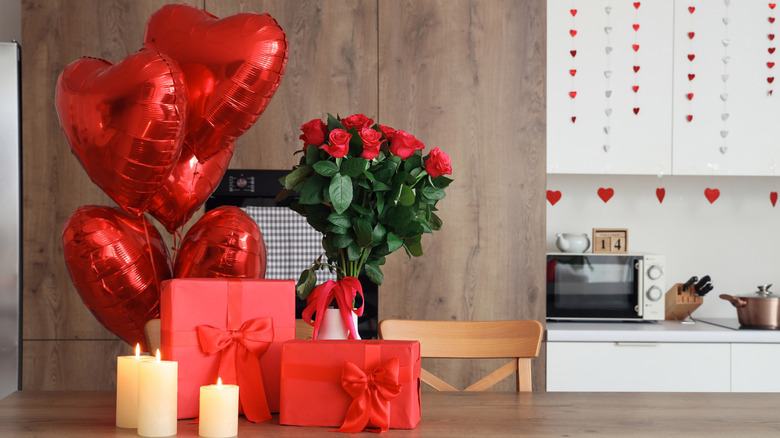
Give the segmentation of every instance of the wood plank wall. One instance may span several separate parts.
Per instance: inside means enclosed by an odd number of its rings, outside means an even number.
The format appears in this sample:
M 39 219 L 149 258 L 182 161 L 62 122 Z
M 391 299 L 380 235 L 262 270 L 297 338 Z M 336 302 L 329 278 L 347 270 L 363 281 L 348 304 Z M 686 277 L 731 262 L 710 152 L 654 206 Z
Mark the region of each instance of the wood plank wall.
M 385 269 L 385 283 L 380 290 L 380 318 L 394 317 L 428 319 L 544 319 L 545 151 L 545 0 L 222 0 L 187 1 L 220 17 L 247 11 L 269 12 L 286 31 L 290 45 L 289 61 L 281 87 L 256 125 L 240 138 L 230 168 L 288 168 L 294 163 L 292 152 L 299 147 L 299 125 L 328 111 L 345 115 L 362 112 L 385 124 L 412 132 L 430 147 L 438 146 L 452 155 L 455 181 L 440 207 L 445 229 L 424 239 L 425 256 L 410 262 L 402 253 L 391 256 Z M 109 198 L 92 183 L 74 158 L 59 127 L 53 102 L 56 77 L 68 63 L 82 56 L 97 56 L 116 62 L 140 48 L 146 19 L 166 1 L 80 0 L 23 0 L 23 389 L 112 389 L 115 384 L 115 357 L 131 349 L 103 328 L 83 305 L 64 266 L 60 236 L 63 224 L 80 205 L 113 205 Z M 535 389 L 544 389 L 544 357 L 534 363 Z M 483 367 L 468 363 L 456 372 L 465 373 L 464 381 L 483 372 Z

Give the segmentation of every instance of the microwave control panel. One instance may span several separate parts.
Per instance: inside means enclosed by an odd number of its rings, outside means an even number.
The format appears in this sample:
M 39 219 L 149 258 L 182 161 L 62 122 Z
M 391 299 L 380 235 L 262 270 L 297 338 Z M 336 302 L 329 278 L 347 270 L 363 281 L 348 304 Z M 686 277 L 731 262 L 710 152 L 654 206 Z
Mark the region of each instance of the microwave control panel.
M 665 317 L 665 305 L 664 294 L 665 288 L 664 265 L 664 257 L 656 255 L 645 255 L 642 268 L 643 275 L 642 316 L 643 320 L 663 320 Z

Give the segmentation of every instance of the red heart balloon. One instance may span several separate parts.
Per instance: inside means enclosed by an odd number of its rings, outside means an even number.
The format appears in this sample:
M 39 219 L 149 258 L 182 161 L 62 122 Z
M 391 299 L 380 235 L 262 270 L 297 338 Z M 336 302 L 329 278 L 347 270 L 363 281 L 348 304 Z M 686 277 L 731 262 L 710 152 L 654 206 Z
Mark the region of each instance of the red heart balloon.
M 202 205 L 215 190 L 225 173 L 234 152 L 234 144 L 230 146 L 217 152 L 218 153 L 200 163 L 190 148 L 184 147 L 178 162 L 162 187 L 153 197 L 147 210 L 155 218 L 171 233 L 186 223 L 197 209 Z
M 561 191 L 557 191 L 547 190 L 547 200 L 551 203 L 549 204 L 554 205 L 561 199 L 562 195 Z
M 605 203 L 609 201 L 614 194 L 614 190 L 611 188 L 599 188 L 597 194 L 598 192 L 598 195 Z
M 656 195 L 658 199 L 659 203 L 662 203 L 664 199 L 665 195 L 665 188 L 657 188 L 656 191 Z
M 117 208 L 98 206 L 85 206 L 78 209 L 66 223 L 62 235 L 65 262 L 72 281 L 84 303 L 102 325 L 131 345 L 138 343 L 147 351 L 143 325 L 148 321 L 159 316 L 160 283 L 172 277 L 171 261 L 164 243 L 159 233 L 144 216 L 134 217 Z
M 711 204 L 715 202 L 718 198 L 720 194 L 720 193 L 719 189 L 715 188 L 717 189 L 706 188 L 704 192 L 706 197 Z
M 144 47 L 159 50 L 177 61 L 184 72 L 191 104 L 187 127 L 187 143 L 201 161 L 232 145 L 236 139 L 252 126 L 265 109 L 280 83 L 287 63 L 288 45 L 285 33 L 269 14 L 241 13 L 220 19 L 200 9 L 184 4 L 169 4 L 161 8 L 150 17 L 145 30 Z
M 264 278 L 266 267 L 266 247 L 257 223 L 246 213 L 238 207 L 224 206 L 209 211 L 191 227 L 183 240 L 176 258 L 174 269 L 174 278 Z
M 774 208 L 778 199 L 778 193 L 774 191 L 772 192 L 770 192 L 770 200 Z
M 183 144 L 187 102 L 186 91 L 181 72 L 171 59 L 155 51 L 142 51 L 127 57 L 117 64 L 94 58 L 82 58 L 68 65 L 58 78 L 55 101 L 60 123 L 73 153 L 85 169 L 92 180 L 121 207 L 130 214 L 137 215 L 144 210 L 154 194 L 164 183 L 179 156 Z

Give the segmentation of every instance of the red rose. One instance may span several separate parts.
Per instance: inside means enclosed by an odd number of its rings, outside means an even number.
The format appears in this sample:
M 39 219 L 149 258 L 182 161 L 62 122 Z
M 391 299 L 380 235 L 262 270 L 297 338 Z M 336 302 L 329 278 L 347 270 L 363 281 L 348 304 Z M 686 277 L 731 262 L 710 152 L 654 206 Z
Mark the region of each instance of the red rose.
M 392 142 L 396 131 L 391 127 L 380 125 L 379 124 L 380 129 L 385 136 L 387 138 L 388 142 Z
M 363 152 L 361 153 L 361 157 L 367 159 L 375 159 L 379 154 L 381 145 L 385 141 L 382 137 L 382 133 L 371 128 L 363 128 L 358 132 L 363 143 Z
M 370 128 L 374 124 L 373 120 L 362 114 L 355 114 L 340 120 L 345 127 L 348 131 L 351 127 L 355 129 L 359 132 L 363 128 Z
M 424 149 L 424 144 L 412 135 L 402 130 L 396 131 L 390 144 L 390 150 L 392 154 L 400 157 L 403 159 L 408 159 L 415 151 Z
M 303 133 L 299 138 L 304 141 L 304 146 L 310 145 L 321 146 L 325 141 L 326 136 L 328 132 L 327 127 L 323 121 L 319 119 L 314 119 L 301 126 L 301 130 Z
M 349 143 L 352 135 L 341 129 L 333 129 L 329 135 L 329 144 L 324 144 L 319 146 L 329 154 L 335 158 L 341 158 L 347 155 L 349 148 Z
M 438 147 L 434 147 L 429 156 L 425 162 L 425 169 L 431 177 L 437 177 L 441 175 L 450 175 L 452 172 L 451 161 L 449 156 L 445 152 L 441 151 Z

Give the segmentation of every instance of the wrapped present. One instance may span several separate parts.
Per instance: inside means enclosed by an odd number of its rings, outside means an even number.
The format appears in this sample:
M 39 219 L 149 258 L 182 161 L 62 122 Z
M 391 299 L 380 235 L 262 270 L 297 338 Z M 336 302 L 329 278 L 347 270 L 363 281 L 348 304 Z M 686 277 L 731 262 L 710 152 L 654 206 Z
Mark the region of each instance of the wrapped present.
M 261 421 L 271 418 L 270 412 L 279 412 L 281 342 L 295 338 L 295 283 L 291 280 L 207 279 L 173 279 L 163 283 L 161 299 L 161 352 L 164 359 L 178 361 L 178 419 L 198 417 L 200 386 L 216 383 L 219 376 L 225 384 L 239 384 L 241 410 L 250 421 Z
M 303 340 L 294 340 L 283 343 L 282 353 L 280 423 L 286 425 L 339 427 L 341 432 L 358 432 L 366 428 L 385 431 L 389 428 L 414 429 L 418 423 L 421 415 L 420 394 L 420 346 L 418 341 L 360 340 L 325 340 L 321 341 Z

